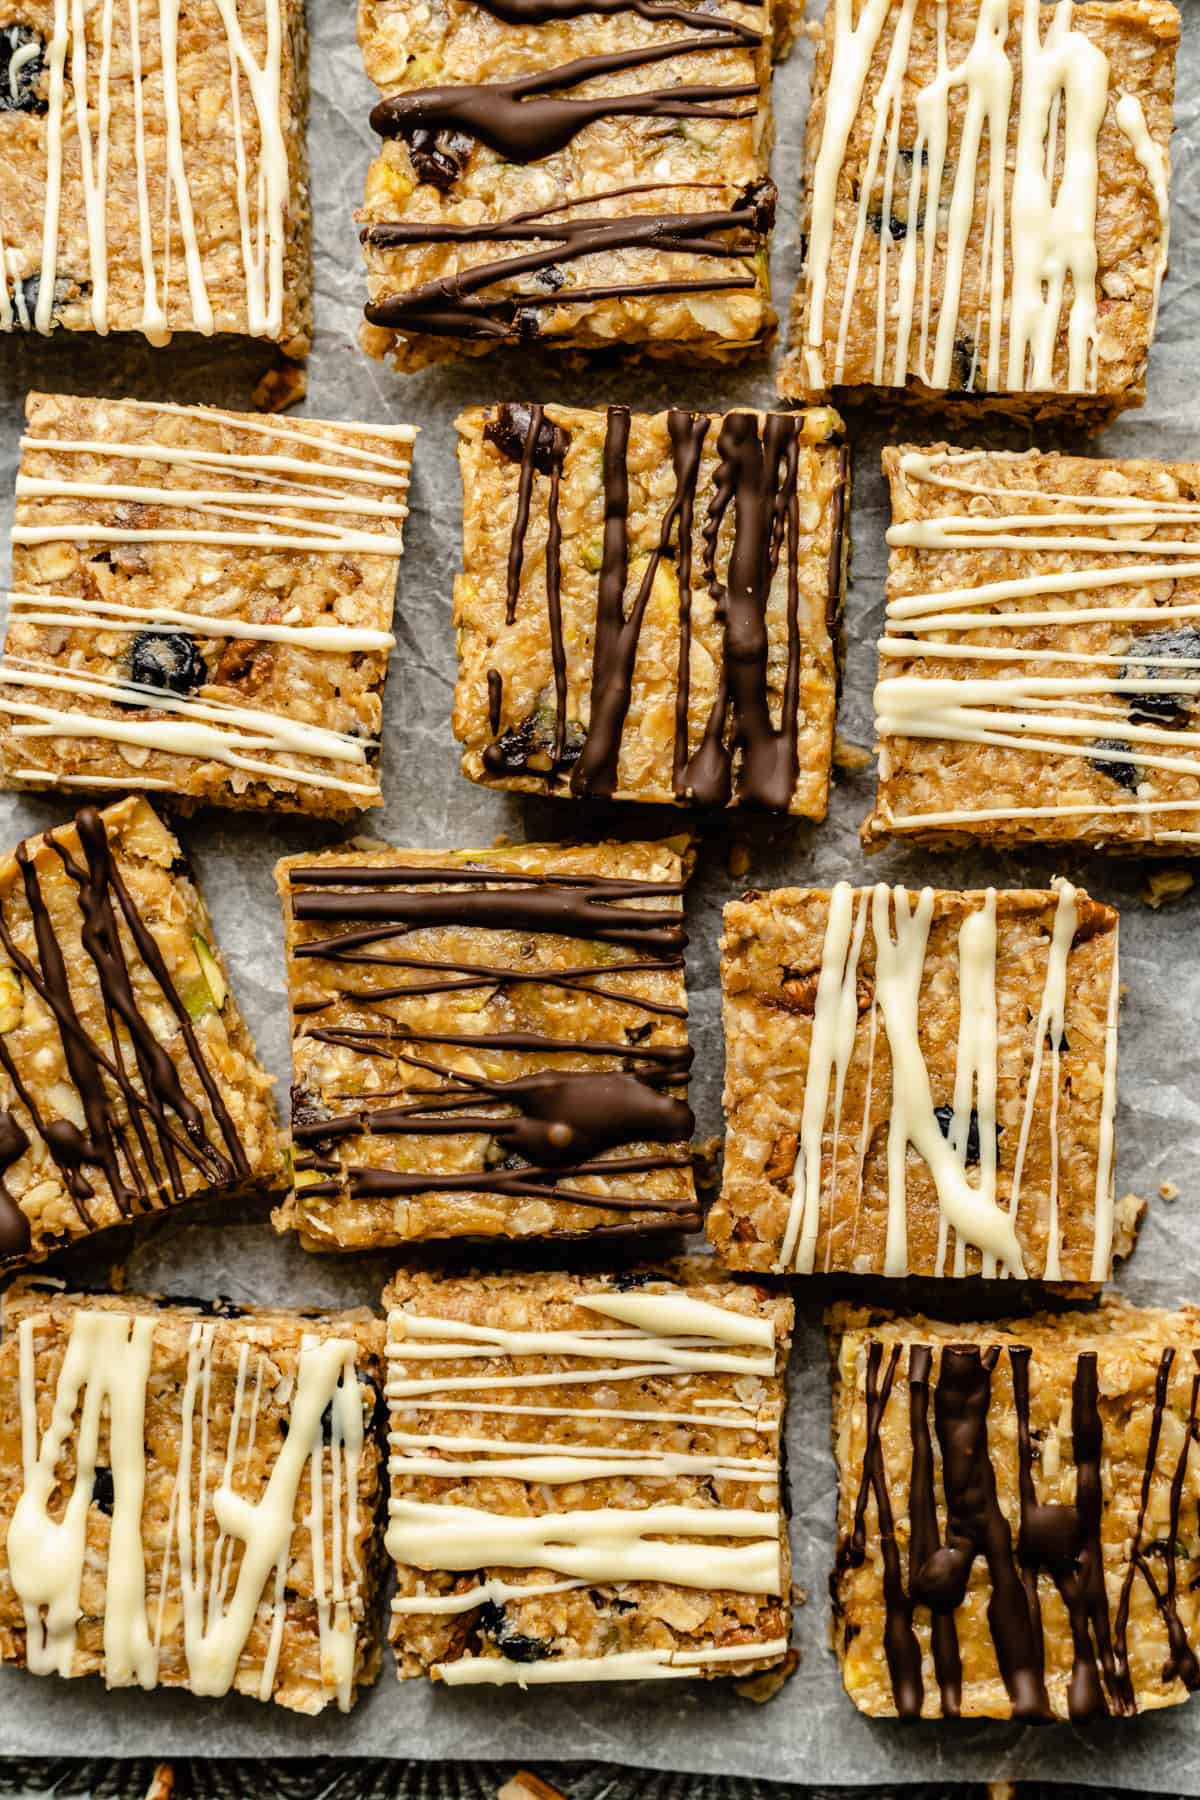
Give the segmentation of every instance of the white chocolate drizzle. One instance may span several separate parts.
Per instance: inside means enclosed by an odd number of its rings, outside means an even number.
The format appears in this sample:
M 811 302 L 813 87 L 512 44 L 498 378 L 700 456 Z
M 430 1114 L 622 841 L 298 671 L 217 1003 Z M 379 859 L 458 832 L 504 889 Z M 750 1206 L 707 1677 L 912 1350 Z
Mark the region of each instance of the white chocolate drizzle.
M 889 1044 L 892 1075 L 887 1138 L 887 1225 L 882 1274 L 898 1278 L 908 1274 L 909 1150 L 915 1148 L 933 1180 L 940 1214 L 934 1274 L 945 1275 L 950 1232 L 955 1236 L 953 1274 L 965 1276 L 968 1245 L 980 1252 L 980 1274 L 1061 1278 L 1058 1159 L 1059 1056 L 1065 1021 L 1068 964 L 1077 925 L 1077 889 L 1059 879 L 1055 910 L 1008 1205 L 999 1198 L 997 1140 L 1000 1051 L 997 1000 L 997 918 L 995 889 L 987 889 L 965 916 L 958 930 L 958 1037 L 952 1112 L 945 1132 L 939 1122 L 920 1036 L 921 1001 L 935 893 L 927 887 L 915 899 L 902 887 L 855 891 L 844 882 L 831 893 L 810 1038 L 803 1107 L 789 1209 L 776 1270 L 812 1273 L 825 1199 L 838 1200 L 848 1179 L 840 1158 L 845 1073 L 856 1051 L 857 993 L 863 922 L 869 904 L 874 948 L 874 989 L 866 1032 L 868 1072 L 855 1201 L 855 1242 L 863 1192 L 863 1168 L 877 1010 Z M 1020 1191 L 1036 1109 L 1044 1105 L 1042 1073 L 1045 1044 L 1050 1056 L 1048 1121 L 1050 1152 L 1046 1261 L 1042 1270 L 1027 1270 L 1016 1229 Z M 1112 1156 L 1116 1058 L 1116 951 L 1109 1003 L 1092 1255 L 1092 1279 L 1106 1279 L 1112 1254 Z M 977 1176 L 967 1173 L 973 1114 L 979 1147 Z
M 206 281 L 206 256 L 192 200 L 189 163 L 214 153 L 209 139 L 186 146 L 179 66 L 180 0 L 127 0 L 122 23 L 115 24 L 115 0 L 100 0 L 98 44 L 89 43 L 89 7 L 84 0 L 55 0 L 53 31 L 47 46 L 46 181 L 39 269 L 19 272 L 0 256 L 0 329 L 33 328 L 46 335 L 54 329 L 55 286 L 59 271 L 67 136 L 74 122 L 90 293 L 86 303 L 92 328 L 103 334 L 110 330 L 109 195 L 112 114 L 127 83 L 132 106 L 142 331 L 151 343 L 162 346 L 171 336 L 171 324 L 206 334 L 242 326 L 251 336 L 282 337 L 290 174 L 282 111 L 282 84 L 285 44 L 280 0 L 261 0 L 263 56 L 256 60 L 244 22 L 250 9 L 236 0 L 214 0 L 228 44 L 232 153 L 220 156 L 233 175 L 245 300 L 244 317 L 214 314 Z M 176 233 L 182 252 L 188 299 L 186 310 L 171 306 L 171 259 Z M 162 167 L 157 171 L 165 204 L 155 217 L 151 197 L 152 135 L 163 143 Z M 39 52 L 33 43 L 15 54 L 8 74 L 13 90 L 22 65 Z M 36 306 L 30 318 L 21 279 L 36 272 L 40 282 Z M 117 31 L 127 36 L 128 56 L 113 56 Z M 145 21 L 154 20 L 157 35 L 143 43 Z M 65 84 L 68 64 L 73 102 L 69 119 Z
M 917 0 L 863 0 L 854 19 L 854 0 L 833 0 L 834 33 L 813 182 L 806 277 L 807 323 L 801 350 L 807 382 L 815 388 L 842 384 L 868 229 L 877 232 L 873 382 L 903 386 L 912 373 L 933 390 L 982 385 L 988 391 L 1097 391 L 1097 212 L 1101 139 L 1109 106 L 1109 63 L 1100 49 L 1073 25 L 1073 0 L 1056 0 L 1043 36 L 1041 0 L 1004 0 L 979 0 L 975 32 L 960 63 L 950 62 L 949 0 L 937 4 L 937 71 L 915 94 L 907 77 Z M 1135 96 L 1122 95 L 1113 116 L 1153 191 L 1159 218 L 1154 309 L 1166 264 L 1169 164 Z M 829 318 L 835 234 L 850 136 L 860 116 L 869 130 L 837 320 Z M 902 114 L 916 110 L 916 136 L 910 149 L 900 144 Z M 967 287 L 968 249 L 979 243 L 979 279 L 973 291 Z M 971 343 L 971 365 L 956 382 L 954 363 L 966 335 Z M 976 203 L 983 157 L 987 157 L 982 216 Z M 1055 368 L 1065 318 L 1065 367 Z M 951 116 L 961 123 L 952 145 Z
M 1159 814 L 1200 812 L 1200 802 L 1156 797 L 1153 774 L 1200 776 L 1200 729 L 1134 721 L 1124 708 L 1142 696 L 1190 704 L 1200 697 L 1200 657 L 1139 648 L 1135 627 L 1198 629 L 1200 601 L 1186 584 L 1200 579 L 1200 539 L 1156 536 L 1156 532 L 1200 524 L 1200 504 L 1131 493 L 1071 495 L 1053 489 L 1033 487 L 991 485 L 970 475 L 988 460 L 1020 464 L 1030 453 L 983 458 L 979 452 L 909 452 L 899 459 L 902 479 L 962 496 L 958 510 L 893 524 L 888 544 L 934 557 L 959 551 L 1049 554 L 1079 559 L 1072 565 L 961 588 L 938 587 L 890 599 L 875 698 L 877 734 L 888 761 L 896 760 L 891 738 L 998 747 L 1040 758 L 1090 758 L 1137 769 L 1136 792 L 1131 798 L 966 809 L 940 808 L 898 816 L 881 807 L 880 816 L 892 830 L 973 825 L 993 819 L 1057 819 L 1141 815 L 1148 833 L 1180 842 L 1200 842 L 1195 829 L 1166 834 L 1155 820 Z M 1058 648 L 1072 627 L 1110 624 L 1117 647 L 1106 650 Z M 888 663 L 917 660 L 948 665 L 948 673 L 887 674 Z M 954 663 L 1000 664 L 997 674 L 954 675 Z M 977 643 L 975 634 L 1000 632 L 1013 641 Z M 988 511 L 968 510 L 978 496 L 995 503 Z M 1021 503 L 1037 499 L 1043 510 L 1020 510 Z M 1159 603 L 1153 589 L 1169 583 Z
M 438 1415 L 458 1411 L 564 1419 L 586 1431 L 588 1420 L 636 1420 L 665 1427 L 677 1422 L 754 1437 L 779 1428 L 778 1408 L 763 1422 L 731 1391 L 753 1375 L 768 1383 L 777 1376 L 774 1322 L 680 1292 L 590 1292 L 577 1303 L 618 1323 L 595 1329 L 510 1329 L 395 1309 L 388 1320 L 391 1498 L 386 1546 L 403 1571 L 482 1572 L 485 1578 L 461 1593 L 407 1592 L 394 1603 L 399 1614 L 453 1614 L 592 1584 L 655 1582 L 768 1596 L 780 1594 L 782 1576 L 778 1457 L 741 1453 L 724 1445 L 677 1451 L 670 1443 L 611 1447 L 589 1436 L 491 1436 L 479 1430 L 438 1430 Z M 693 1674 L 726 1661 L 760 1662 L 785 1653 L 787 1641 L 733 1646 L 714 1645 L 686 1652 L 651 1651 L 578 1658 L 565 1654 L 531 1666 L 492 1656 L 466 1656 L 433 1668 L 449 1684 L 518 1684 L 533 1667 L 540 1682 Z M 491 1405 L 451 1398 L 465 1389 L 586 1386 L 600 1392 L 621 1380 L 668 1382 L 686 1396 L 694 1377 L 722 1374 L 730 1391 L 707 1413 L 648 1405 L 654 1390 L 639 1393 L 640 1407 Z M 538 1491 L 609 1479 L 647 1489 L 645 1502 L 538 1511 Z M 489 1487 L 465 1485 L 454 1499 L 413 1497 L 414 1484 L 430 1477 L 463 1484 L 525 1483 L 529 1510 L 501 1512 L 475 1502 Z M 656 1500 L 655 1484 L 680 1477 L 753 1489 L 759 1507 L 698 1498 L 675 1502 Z M 456 1366 L 483 1356 L 493 1374 L 463 1377 Z M 518 1374 L 525 1359 L 551 1359 L 552 1368 Z M 437 1377 L 412 1372 L 433 1357 L 445 1366 Z M 508 1578 L 522 1569 L 533 1573 L 528 1586 Z
M 353 1692 L 361 1601 L 359 1469 L 363 1447 L 363 1409 L 353 1340 L 303 1337 L 286 1435 L 258 1500 L 238 1491 L 250 1471 L 260 1410 L 264 1355 L 242 1340 L 223 1458 L 215 1438 L 212 1387 L 215 1322 L 197 1322 L 191 1328 L 180 1418 L 179 1454 L 171 1494 L 153 1627 L 148 1612 L 142 1507 L 148 1471 L 144 1414 L 156 1324 L 154 1317 L 83 1309 L 73 1314 L 49 1426 L 38 1443 L 37 1319 L 26 1316 L 19 1328 L 23 1488 L 8 1532 L 7 1551 L 11 1579 L 25 1611 L 30 1668 L 67 1676 L 74 1672 L 90 1509 L 104 1430 L 113 1486 L 112 1519 L 105 1572 L 104 1671 L 108 1686 L 157 1686 L 172 1565 L 177 1556 L 188 1686 L 197 1694 L 221 1696 L 234 1686 L 255 1624 L 265 1623 L 267 1647 L 256 1688 L 260 1699 L 271 1699 L 287 1618 L 286 1576 L 297 1530 L 307 1531 L 320 1645 L 321 1679 L 328 1696 L 347 1711 Z M 60 1517 L 50 1516 L 59 1466 L 68 1443 L 74 1450 L 77 1477 Z M 310 1506 L 297 1524 L 307 1471 Z M 328 1408 L 331 1422 L 327 1446 L 321 1420 Z

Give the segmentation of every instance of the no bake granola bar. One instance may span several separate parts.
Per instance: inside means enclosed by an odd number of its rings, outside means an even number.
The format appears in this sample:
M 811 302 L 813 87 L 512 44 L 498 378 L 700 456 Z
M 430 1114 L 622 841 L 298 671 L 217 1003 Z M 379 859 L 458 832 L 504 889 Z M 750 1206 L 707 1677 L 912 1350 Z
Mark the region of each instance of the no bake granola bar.
M 139 332 L 160 346 L 176 331 L 248 335 L 276 341 L 292 357 L 306 356 L 311 336 L 310 210 L 306 145 L 308 74 L 303 0 L 249 0 L 179 9 L 5 0 L 0 16 L 0 330 Z
M 383 1557 L 375 1524 L 381 1495 L 381 1448 L 375 1434 L 382 1331 L 367 1313 L 244 1312 L 226 1302 L 153 1301 L 133 1296 L 72 1296 L 33 1282 L 6 1295 L 0 1351 L 0 1657 L 38 1674 L 102 1675 L 109 1687 L 173 1687 L 212 1697 L 235 1691 L 309 1715 L 335 1703 L 345 1712 L 380 1667 L 377 1605 Z
M 73 1240 L 186 1201 L 271 1187 L 283 1171 L 270 1083 L 234 999 L 208 914 L 178 843 L 144 800 L 125 799 L 102 814 L 86 807 L 72 824 L 26 842 L 0 860 L 0 1267 L 41 1258 Z
M 30 394 L 19 474 L 8 629 L 0 669 L 0 767 L 5 785 L 100 791 L 133 786 L 168 794 L 188 808 L 203 803 L 348 816 L 381 802 L 378 746 L 413 435 L 412 428 L 272 420 L 215 409 Z
M 785 1296 L 730 1282 L 706 1259 L 616 1276 L 537 1274 L 447 1280 L 421 1273 L 401 1274 L 387 1291 L 391 1498 L 387 1546 L 399 1569 L 390 1630 L 401 1678 L 425 1675 L 449 1685 L 508 1685 L 743 1675 L 784 1661 L 790 1625 L 790 1571 L 781 1462 L 783 1386 L 794 1308 Z
M 369 289 L 363 347 L 409 371 L 439 360 L 530 342 L 579 350 L 633 349 L 642 355 L 728 363 L 763 349 L 775 330 L 767 264 L 776 193 L 770 178 L 770 61 L 775 28 L 773 0 L 736 0 L 694 7 L 683 0 L 459 0 L 421 13 L 402 0 L 360 0 L 359 35 L 369 75 L 384 96 L 371 115 L 384 146 L 369 173 L 361 219 Z
M 979 838 L 995 845 L 1039 841 L 1146 851 L 1188 850 L 1200 843 L 1200 633 L 1195 629 L 1200 570 L 1200 465 L 954 450 L 886 448 L 883 459 L 893 498 L 887 617 L 876 697 L 879 781 L 875 810 L 863 829 L 868 843 L 898 835 L 935 846 Z
M 1067 882 L 1055 891 L 917 892 L 884 886 L 752 893 L 726 907 L 722 953 L 728 1126 L 722 1192 L 706 1223 L 720 1256 L 731 1269 L 926 1276 L 1006 1273 L 1054 1281 L 1101 1282 L 1130 1247 L 1133 1222 L 1112 1200 L 1119 988 L 1117 913 Z
M 1182 1702 L 1200 1683 L 1200 1554 L 1193 1503 L 1200 1380 L 1200 1313 L 1143 1311 L 1111 1297 L 1097 1312 L 963 1326 L 836 1308 L 830 1318 L 837 1367 L 833 1435 L 840 1479 L 837 1561 L 833 1580 L 834 1639 L 847 1691 L 859 1710 L 876 1717 L 1120 1718 Z
M 293 1031 L 293 1194 L 275 1218 L 313 1250 L 351 1249 L 457 1237 L 552 1238 L 623 1235 L 699 1225 L 692 1161 L 682 900 L 687 845 L 633 843 L 561 849 L 535 845 L 483 851 L 343 851 L 284 859 L 277 869 L 284 912 Z
M 464 497 L 464 571 L 456 584 L 455 618 L 459 659 L 454 725 L 469 778 L 501 787 L 576 797 L 721 805 L 756 804 L 819 819 L 826 813 L 837 692 L 841 610 L 848 552 L 849 452 L 840 441 L 841 420 L 827 408 L 791 415 L 673 411 L 654 415 L 506 404 L 468 412 L 458 421 Z
M 816 65 L 805 153 L 804 272 L 793 303 L 791 349 L 779 381 L 784 397 L 806 401 L 832 390 L 888 389 L 894 398 L 954 404 L 954 411 L 1062 415 L 1093 427 L 1141 400 L 1169 244 L 1169 157 L 1179 13 L 1167 0 L 1051 5 L 1032 0 L 828 0 Z

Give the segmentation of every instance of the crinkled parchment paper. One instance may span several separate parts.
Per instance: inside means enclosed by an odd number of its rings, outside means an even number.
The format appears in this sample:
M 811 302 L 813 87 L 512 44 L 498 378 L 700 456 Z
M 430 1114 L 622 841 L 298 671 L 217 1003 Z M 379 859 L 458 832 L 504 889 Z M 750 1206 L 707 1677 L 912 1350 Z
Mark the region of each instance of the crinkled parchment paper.
M 831 1290 L 817 1282 L 799 1289 L 801 1320 L 791 1379 L 790 1450 L 795 1578 L 810 1596 L 797 1615 L 800 1672 L 765 1708 L 739 1700 L 724 1683 L 457 1692 L 395 1682 L 390 1666 L 353 1714 L 305 1721 L 244 1700 L 216 1703 L 0 1673 L 0 1755 L 335 1755 L 532 1760 L 603 1759 L 658 1768 L 827 1783 L 1058 1778 L 1200 1796 L 1200 1702 L 1118 1727 L 902 1726 L 862 1720 L 844 1697 L 827 1641 L 834 1488 L 829 1443 L 829 1380 L 820 1312 Z M 368 88 L 354 38 L 353 0 L 308 0 L 314 37 L 311 142 L 316 219 L 316 338 L 306 410 L 315 416 L 421 424 L 385 725 L 383 772 L 389 804 L 363 827 L 399 845 L 485 846 L 498 836 L 647 835 L 680 829 L 674 811 L 525 801 L 473 788 L 460 777 L 449 725 L 454 664 L 450 612 L 461 517 L 452 420 L 462 405 L 508 398 L 710 406 L 773 404 L 769 368 L 723 374 L 571 372 L 546 359 L 495 357 L 405 380 L 364 360 L 355 343 L 362 288 L 353 215 L 371 149 Z M 1200 1301 L 1200 890 L 1155 914 L 1138 900 L 1150 870 L 1137 862 L 1091 859 L 1071 874 L 1123 909 L 1124 981 L 1118 1186 L 1152 1197 L 1140 1245 L 1120 1284 L 1138 1299 Z M 840 776 L 824 827 L 744 820 L 706 835 L 688 909 L 696 1103 L 702 1136 L 718 1130 L 722 1051 L 718 1018 L 717 943 L 722 903 L 743 886 L 877 879 L 956 886 L 1043 884 L 1064 863 L 1045 857 L 885 853 L 866 863 L 856 841 L 872 775 Z M 18 339 L 0 344 L 0 527 L 7 533 L 23 394 L 31 387 L 245 406 L 271 354 L 253 346 L 181 341 L 167 350 L 62 336 L 47 343 Z M 1175 155 L 1172 259 L 1146 409 L 1110 430 L 1095 448 L 1117 455 L 1200 456 L 1200 241 L 1200 160 L 1195 135 L 1200 86 L 1200 0 L 1182 0 L 1185 23 Z M 287 1093 L 287 1036 L 280 929 L 271 875 L 274 858 L 333 838 L 305 821 L 210 813 L 183 825 L 260 1048 Z M 137 1240 L 127 1263 L 129 1286 L 313 1305 L 377 1301 L 389 1259 L 319 1260 L 272 1236 L 265 1219 L 218 1223 L 168 1218 Z M 878 422 L 855 419 L 854 556 L 841 736 L 868 746 L 886 557 Z M 797 268 L 795 216 L 811 47 L 805 42 L 775 80 L 780 221 L 774 267 L 778 304 L 785 310 Z M 68 809 L 59 800 L 0 800 L 0 843 L 58 821 Z M 1023 1298 L 1012 1286 L 956 1302 L 996 1311 Z M 102 1280 L 112 1251 L 85 1260 L 81 1274 Z M 1181 1190 L 1170 1205 L 1156 1196 L 1165 1180 Z M 915 430 L 897 414 L 894 436 Z

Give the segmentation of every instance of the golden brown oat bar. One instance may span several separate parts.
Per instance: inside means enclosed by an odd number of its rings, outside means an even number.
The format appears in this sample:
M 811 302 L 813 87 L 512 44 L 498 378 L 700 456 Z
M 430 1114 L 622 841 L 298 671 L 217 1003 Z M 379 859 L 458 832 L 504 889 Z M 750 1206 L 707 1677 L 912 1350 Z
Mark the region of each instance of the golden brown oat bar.
M 590 798 L 726 805 L 752 803 L 819 819 L 826 813 L 837 692 L 840 622 L 848 549 L 849 452 L 839 441 L 841 422 L 829 408 L 788 415 L 584 411 L 551 406 L 506 405 L 469 412 L 458 421 L 464 496 L 464 571 L 456 586 L 459 673 L 454 720 L 467 776 L 496 786 Z
M 5 0 L 0 10 L 0 227 L 4 269 L 0 284 L 0 330 L 137 331 L 161 345 L 176 331 L 248 335 L 277 341 L 294 357 L 306 355 L 311 337 L 311 253 L 307 152 L 307 43 L 302 0 L 248 0 L 191 7 L 182 23 L 174 7 L 125 7 L 88 0 L 69 8 L 57 0 Z
M 26 842 L 0 861 L 0 1266 L 39 1258 L 75 1239 L 189 1200 L 269 1188 L 283 1174 L 271 1086 L 232 994 L 208 913 L 177 842 L 142 798 L 122 801 L 101 814 L 87 807 L 72 824 Z
M 109 1687 L 173 1687 L 212 1697 L 235 1691 L 309 1715 L 335 1703 L 345 1712 L 379 1670 L 376 1608 L 383 1561 L 376 1529 L 383 1458 L 374 1432 L 383 1332 L 367 1313 L 244 1312 L 226 1302 L 161 1302 L 126 1295 L 76 1297 L 30 1282 L 6 1296 L 0 1352 L 0 1657 L 38 1674 L 102 1675 Z
M 805 270 L 793 303 L 791 349 L 779 381 L 784 397 L 805 400 L 832 390 L 892 389 L 894 397 L 945 404 L 970 415 L 992 410 L 1070 417 L 1094 427 L 1142 398 L 1169 241 L 1169 158 L 1179 13 L 1167 0 L 1052 5 L 1022 0 L 829 0 L 817 58 L 805 156 Z
M 1114 1214 L 1112 1181 L 1119 993 L 1117 913 L 1062 881 L 1055 892 L 911 893 L 902 887 L 753 893 L 727 907 L 722 948 L 728 1129 L 722 1194 L 707 1219 L 709 1232 L 727 1266 L 736 1269 L 924 1276 L 1009 1273 L 1054 1281 L 1100 1282 L 1109 1278 L 1113 1256 L 1128 1253 L 1136 1221 Z
M 885 449 L 893 512 L 887 618 L 876 698 L 879 780 L 875 810 L 863 829 L 868 842 L 899 835 L 936 846 L 977 838 L 993 843 L 1066 842 L 1144 851 L 1190 850 L 1200 842 L 1200 632 L 1195 628 L 1200 577 L 1200 466 L 952 450 Z
M 781 1481 L 781 1432 L 793 1303 L 756 1286 L 732 1284 L 705 1258 L 626 1275 L 529 1274 L 458 1279 L 403 1273 L 387 1291 L 391 1498 L 387 1546 L 400 1571 L 390 1630 L 401 1678 L 426 1675 L 451 1685 L 508 1685 L 743 1675 L 785 1659 L 790 1625 L 790 1564 Z
M 1064 1718 L 1122 1717 L 1178 1703 L 1200 1684 L 1200 1554 L 1193 1503 L 1200 1373 L 1200 1313 L 1143 1311 L 1112 1298 L 1097 1312 L 963 1326 L 835 1308 L 830 1320 L 836 1359 L 834 1438 L 839 1475 L 838 1552 L 833 1584 L 835 1642 L 847 1691 L 859 1710 L 873 1716 Z
M 293 1026 L 293 1195 L 275 1218 L 313 1249 L 350 1249 L 456 1237 L 553 1238 L 636 1234 L 699 1225 L 692 1164 L 682 900 L 687 845 L 634 843 L 565 848 L 532 845 L 486 851 L 342 851 L 285 859 L 280 865 Z
M 368 177 L 362 220 L 369 291 L 363 347 L 404 369 L 529 341 L 578 350 L 631 349 L 646 356 L 729 362 L 763 350 L 774 333 L 767 254 L 776 196 L 769 174 L 773 0 L 726 0 L 713 6 L 663 0 L 456 0 L 421 12 L 401 0 L 359 0 L 359 34 L 368 72 L 384 96 L 371 118 L 385 144 Z
M 209 409 L 32 394 L 17 486 L 13 591 L 0 677 L 0 757 L 5 785 L 98 791 L 133 786 L 168 793 L 188 807 L 206 802 L 347 817 L 379 803 L 378 745 L 413 435 L 412 428 L 272 420 Z

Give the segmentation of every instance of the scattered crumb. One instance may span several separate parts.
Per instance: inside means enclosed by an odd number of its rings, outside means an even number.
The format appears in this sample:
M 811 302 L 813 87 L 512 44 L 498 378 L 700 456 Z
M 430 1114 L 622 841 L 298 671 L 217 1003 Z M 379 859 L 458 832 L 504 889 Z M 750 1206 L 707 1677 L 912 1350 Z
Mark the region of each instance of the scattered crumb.
M 822 28 L 816 20 L 805 20 L 802 28 L 803 34 L 814 43 L 820 43 L 822 36 Z
M 279 362 L 264 375 L 252 393 L 252 402 L 256 410 L 269 413 L 280 413 L 304 398 L 307 391 L 307 370 L 304 364 L 281 358 Z
M 562 1792 L 531 1771 L 521 1770 L 498 1789 L 497 1800 L 567 1800 Z
M 1179 1197 L 1180 1189 L 1174 1182 L 1168 1179 L 1161 1183 L 1158 1190 L 1161 1199 L 1168 1202 L 1174 1201 Z
M 730 877 L 734 879 L 744 878 L 749 872 L 752 865 L 752 857 L 750 844 L 743 840 L 735 840 L 729 847 L 727 866 Z
M 357 851 L 366 852 L 390 851 L 394 847 L 385 841 L 368 835 L 359 834 L 349 839 L 349 847 Z
M 791 1647 L 782 1663 L 776 1667 L 759 1672 L 733 1684 L 734 1691 L 738 1697 L 762 1705 L 776 1696 L 796 1672 L 800 1662 L 800 1655 L 797 1649 Z
M 793 1583 L 791 1587 L 791 1596 L 793 1604 L 797 1607 L 801 1607 L 807 1604 L 808 1598 L 807 1591 L 797 1583 Z
M 492 847 L 495 849 L 502 849 L 513 847 L 515 841 L 509 833 L 500 833 L 494 838 Z
M 1153 871 L 1139 897 L 1144 904 L 1155 910 L 1181 898 L 1194 887 L 1194 877 L 1191 872 L 1181 869 L 1164 869 Z
M 715 1199 L 719 1185 L 719 1160 L 722 1140 L 716 1136 L 712 1136 L 692 1146 L 695 1183 L 701 1199 L 706 1203 L 711 1199 Z
M 169 1800 L 174 1793 L 175 1787 L 173 1768 L 168 1762 L 161 1762 L 154 1771 L 144 1800 Z
M 1017 1792 L 1017 1784 L 1009 1781 L 987 1783 L 988 1800 L 1016 1800 Z
M 1115 1202 L 1114 1211 L 1113 1256 L 1114 1262 L 1123 1261 L 1132 1253 L 1147 1206 L 1147 1199 L 1132 1192 L 1128 1192 Z
M 873 753 L 868 749 L 843 738 L 839 735 L 835 735 L 832 759 L 835 767 L 850 772 L 859 772 L 869 767 L 873 759 Z

